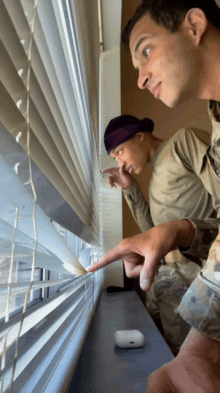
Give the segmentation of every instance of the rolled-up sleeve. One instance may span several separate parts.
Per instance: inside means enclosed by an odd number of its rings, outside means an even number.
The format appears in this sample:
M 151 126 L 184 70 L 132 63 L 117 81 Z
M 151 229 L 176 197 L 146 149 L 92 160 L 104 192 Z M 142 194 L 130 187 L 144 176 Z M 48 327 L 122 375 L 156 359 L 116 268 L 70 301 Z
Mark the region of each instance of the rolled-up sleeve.
M 207 261 L 204 267 L 193 282 L 185 294 L 178 308 L 178 311 L 181 317 L 190 325 L 202 333 L 216 340 L 220 341 L 220 232 L 211 247 Z
M 181 252 L 186 258 L 190 259 L 190 256 L 199 258 L 203 259 L 207 259 L 210 248 L 215 239 L 218 234 L 218 230 L 220 223 L 220 218 L 209 218 L 202 220 L 203 219 L 186 218 L 191 222 L 195 229 L 195 236 L 193 241 L 189 248 L 179 248 Z

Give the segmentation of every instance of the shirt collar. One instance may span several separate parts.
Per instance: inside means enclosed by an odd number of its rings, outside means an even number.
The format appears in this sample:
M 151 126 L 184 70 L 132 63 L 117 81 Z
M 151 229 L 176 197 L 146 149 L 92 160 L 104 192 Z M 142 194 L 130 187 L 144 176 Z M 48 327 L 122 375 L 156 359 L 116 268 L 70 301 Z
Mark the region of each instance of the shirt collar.
M 154 165 L 157 158 L 160 152 L 166 143 L 167 143 L 168 139 L 165 139 L 161 144 L 157 150 L 155 154 L 149 163 L 153 165 Z
M 220 137 L 220 102 L 210 100 L 209 102 L 208 100 L 208 110 L 212 125 L 211 146 L 213 146 Z
M 220 122 L 220 102 L 212 100 L 209 100 L 208 103 L 208 108 L 209 114 L 211 118 L 212 121 L 216 122 Z

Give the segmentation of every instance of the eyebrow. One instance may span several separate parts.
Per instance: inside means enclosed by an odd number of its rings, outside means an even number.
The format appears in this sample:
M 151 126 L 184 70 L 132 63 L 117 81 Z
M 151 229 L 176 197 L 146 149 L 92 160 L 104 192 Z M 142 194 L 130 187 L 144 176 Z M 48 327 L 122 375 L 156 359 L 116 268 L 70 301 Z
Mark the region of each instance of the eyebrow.
M 136 45 L 134 50 L 135 54 L 137 54 L 139 47 L 143 41 L 150 38 L 149 36 L 145 36 L 145 37 L 140 38 L 137 44 Z
M 120 151 L 121 147 L 120 149 L 120 145 L 117 146 L 111 150 L 111 153 L 115 154 L 118 148 L 119 148 Z M 113 156 L 112 158 L 114 158 Z
M 115 154 L 115 153 L 118 148 L 118 146 L 117 146 L 111 150 L 111 153 Z M 112 158 L 114 158 L 113 156 Z

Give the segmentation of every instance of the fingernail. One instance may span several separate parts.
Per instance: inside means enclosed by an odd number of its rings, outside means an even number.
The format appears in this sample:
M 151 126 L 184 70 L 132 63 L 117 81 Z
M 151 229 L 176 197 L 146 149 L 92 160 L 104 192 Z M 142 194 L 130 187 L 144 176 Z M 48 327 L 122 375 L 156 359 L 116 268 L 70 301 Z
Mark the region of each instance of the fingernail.
M 84 269 L 88 272 L 90 272 L 90 270 L 91 266 L 88 267 Z
M 142 279 L 140 285 L 143 291 L 144 289 L 144 291 L 147 290 L 149 284 L 149 280 L 147 278 L 143 278 L 145 279 Z

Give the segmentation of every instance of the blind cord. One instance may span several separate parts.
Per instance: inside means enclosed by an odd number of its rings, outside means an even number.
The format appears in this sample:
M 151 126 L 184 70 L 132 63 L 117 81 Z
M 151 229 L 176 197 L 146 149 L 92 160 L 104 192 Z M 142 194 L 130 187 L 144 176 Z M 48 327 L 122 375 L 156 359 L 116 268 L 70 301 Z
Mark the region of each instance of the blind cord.
M 35 241 L 33 253 L 32 265 L 31 278 L 29 287 L 26 293 L 24 302 L 23 311 L 21 317 L 20 325 L 16 342 L 15 358 L 14 361 L 10 387 L 10 393 L 12 393 L 14 377 L 15 377 L 16 366 L 18 358 L 18 353 L 19 341 L 24 319 L 27 308 L 28 299 L 33 284 L 36 262 L 36 254 L 38 241 L 37 232 L 36 214 L 37 206 L 37 197 L 35 188 L 33 180 L 32 167 L 30 145 L 31 140 L 30 135 L 30 81 L 32 53 L 32 48 L 34 33 L 35 24 L 38 7 L 38 0 L 35 0 L 33 17 L 31 25 L 31 34 L 29 47 L 28 52 L 28 57 L 27 80 L 27 94 L 26 117 L 27 143 L 27 153 L 28 157 L 29 167 L 30 182 L 34 199 L 34 208 L 32 217 L 33 219 L 33 225 L 35 237 Z
M 6 304 L 5 319 L 5 323 L 9 322 L 10 307 L 11 299 L 11 287 L 13 270 L 14 266 L 15 256 L 15 236 L 18 222 L 19 210 L 20 209 L 16 208 L 16 214 L 15 221 L 13 229 L 12 244 L 12 249 L 11 256 L 10 269 L 9 273 L 8 284 L 7 299 Z M 3 349 L 1 363 L 1 370 L 4 370 L 6 361 L 6 349 L 7 337 L 7 333 L 3 339 L 4 343 L 3 344 Z M 3 388 L 3 384 L 1 384 L 1 393 Z

